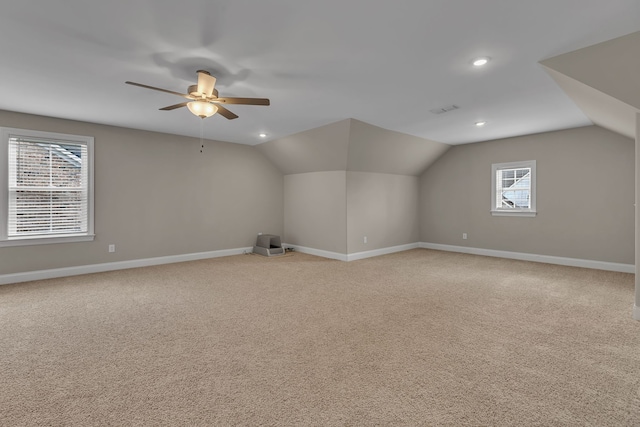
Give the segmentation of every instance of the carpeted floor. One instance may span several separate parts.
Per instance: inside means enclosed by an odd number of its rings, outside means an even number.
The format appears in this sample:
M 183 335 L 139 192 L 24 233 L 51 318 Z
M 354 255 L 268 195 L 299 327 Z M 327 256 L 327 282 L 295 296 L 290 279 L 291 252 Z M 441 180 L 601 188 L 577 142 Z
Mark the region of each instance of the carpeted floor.
M 247 255 L 11 285 L 0 286 L 0 426 L 64 426 L 122 425 L 175 426 L 277 425 L 281 426 L 460 425 L 640 426 L 640 322 L 632 321 L 633 275 L 417 249 L 348 263 L 301 254 L 275 259 Z

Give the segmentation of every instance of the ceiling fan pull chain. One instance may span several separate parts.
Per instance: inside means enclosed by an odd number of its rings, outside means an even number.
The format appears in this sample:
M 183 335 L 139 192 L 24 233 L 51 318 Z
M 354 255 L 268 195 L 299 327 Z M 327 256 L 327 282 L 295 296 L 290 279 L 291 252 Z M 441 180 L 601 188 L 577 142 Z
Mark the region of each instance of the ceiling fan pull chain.
M 204 152 L 203 151 L 204 146 L 203 141 L 203 126 L 204 120 L 200 120 L 200 145 L 201 143 L 200 153 Z

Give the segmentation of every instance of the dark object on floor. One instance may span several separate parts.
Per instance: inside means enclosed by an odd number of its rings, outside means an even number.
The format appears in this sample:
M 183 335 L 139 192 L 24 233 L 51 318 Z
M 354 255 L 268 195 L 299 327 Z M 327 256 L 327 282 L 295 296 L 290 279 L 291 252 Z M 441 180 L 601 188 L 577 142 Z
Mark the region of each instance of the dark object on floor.
M 266 256 L 270 256 L 283 255 L 285 252 L 284 248 L 282 248 L 281 240 L 279 236 L 266 234 L 264 235 L 258 235 L 257 238 L 256 244 L 253 249 L 253 252 Z

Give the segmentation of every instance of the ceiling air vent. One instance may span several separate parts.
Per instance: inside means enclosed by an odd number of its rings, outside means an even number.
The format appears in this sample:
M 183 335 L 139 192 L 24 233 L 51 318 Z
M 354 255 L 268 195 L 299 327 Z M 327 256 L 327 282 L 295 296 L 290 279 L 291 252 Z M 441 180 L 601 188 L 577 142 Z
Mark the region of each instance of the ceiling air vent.
M 455 105 L 451 105 L 447 106 L 430 110 L 431 113 L 436 114 L 441 114 L 454 110 L 459 109 L 459 107 Z

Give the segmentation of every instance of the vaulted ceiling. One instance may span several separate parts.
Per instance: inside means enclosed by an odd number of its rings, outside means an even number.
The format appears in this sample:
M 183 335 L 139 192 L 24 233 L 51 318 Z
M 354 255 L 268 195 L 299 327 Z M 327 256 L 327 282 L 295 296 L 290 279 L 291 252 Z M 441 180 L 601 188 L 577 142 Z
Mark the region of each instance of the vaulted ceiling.
M 364 0 L 303 2 L 295 0 L 252 1 L 188 0 L 180 2 L 164 0 L 111 1 L 55 0 L 42 1 L 6 0 L 0 14 L 0 109 L 199 137 L 254 145 L 352 117 L 382 128 L 446 144 L 458 144 L 587 125 L 599 119 L 571 99 L 554 80 L 539 62 L 640 30 L 640 1 L 631 0 L 541 0 L 533 2 L 497 0 L 401 0 L 390 2 Z M 125 85 L 127 79 L 180 92 L 195 82 L 197 69 L 208 69 L 216 78 L 220 95 L 271 98 L 270 107 L 228 106 L 241 117 L 230 121 L 216 115 L 203 121 L 183 109 L 167 112 L 158 109 L 181 101 L 177 96 Z M 606 95 L 632 106 L 623 94 L 633 91 L 624 86 L 597 90 L 621 93 L 621 97 Z M 559 63 L 542 62 L 562 75 L 576 74 Z M 474 68 L 470 62 L 481 55 L 492 58 L 484 68 Z M 569 85 L 590 85 L 589 76 L 572 78 Z M 449 105 L 460 107 L 442 115 L 430 111 Z M 616 74 L 618 69 L 604 67 L 597 72 Z M 474 122 L 487 121 L 481 129 Z

